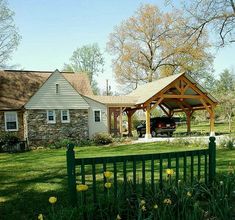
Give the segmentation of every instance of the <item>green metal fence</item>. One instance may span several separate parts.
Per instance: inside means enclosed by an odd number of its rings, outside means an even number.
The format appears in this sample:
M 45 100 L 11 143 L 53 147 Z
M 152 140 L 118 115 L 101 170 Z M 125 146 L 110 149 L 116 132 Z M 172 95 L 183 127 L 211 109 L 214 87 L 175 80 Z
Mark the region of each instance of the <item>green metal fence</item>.
M 97 201 L 97 187 L 100 191 L 100 185 L 103 186 L 104 193 L 107 193 L 107 189 L 104 187 L 107 180 L 104 174 L 105 171 L 109 171 L 113 173 L 112 183 L 113 195 L 117 198 L 119 183 L 122 183 L 124 194 L 127 189 L 127 183 L 131 182 L 133 189 L 137 191 L 137 186 L 141 185 L 141 192 L 144 197 L 146 190 L 146 185 L 149 184 L 153 193 L 157 187 L 162 188 L 166 177 L 165 173 L 168 168 L 174 171 L 174 175 L 172 176 L 174 179 L 173 183 L 177 184 L 179 180 L 185 181 L 189 181 L 192 183 L 196 180 L 204 181 L 207 184 L 211 184 L 215 177 L 216 163 L 215 161 L 216 157 L 216 151 L 215 138 L 211 136 L 208 149 L 195 150 L 191 151 L 175 152 L 151 154 L 104 157 L 88 158 L 80 158 L 82 159 L 75 158 L 74 145 L 69 144 L 67 150 L 67 167 L 69 191 L 72 205 L 77 205 L 77 199 L 76 184 L 85 184 L 89 185 L 89 190 L 92 190 L 92 199 L 95 204 Z M 86 202 L 86 198 L 84 197 L 82 202 Z

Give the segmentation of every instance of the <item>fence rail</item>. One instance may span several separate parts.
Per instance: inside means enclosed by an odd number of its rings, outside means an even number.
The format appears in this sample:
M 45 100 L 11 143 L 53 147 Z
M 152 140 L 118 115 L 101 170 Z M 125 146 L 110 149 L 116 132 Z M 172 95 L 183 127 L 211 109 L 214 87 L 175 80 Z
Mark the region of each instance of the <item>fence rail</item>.
M 211 136 L 208 149 L 195 150 L 191 151 L 175 152 L 151 154 L 103 157 L 89 158 L 75 158 L 74 145 L 70 144 L 68 145 L 67 154 L 67 166 L 69 190 L 71 201 L 74 206 L 77 202 L 76 186 L 77 182 L 84 184 L 88 183 L 92 191 L 93 202 L 96 203 L 97 199 L 97 184 L 101 183 L 105 194 L 107 190 L 104 186 L 107 181 L 106 177 L 103 175 L 105 171 L 111 171 L 113 174 L 113 189 L 114 197 L 117 197 L 118 187 L 119 182 L 123 183 L 124 193 L 126 190 L 127 181 L 131 181 L 134 190 L 136 190 L 137 183 L 142 185 L 142 195 L 145 196 L 147 182 L 150 186 L 153 193 L 157 187 L 162 188 L 164 183 L 164 174 L 166 169 L 170 169 L 174 170 L 174 181 L 176 185 L 179 181 L 177 180 L 190 181 L 192 184 L 195 179 L 205 181 L 206 184 L 210 184 L 215 177 L 215 161 L 216 153 L 215 138 Z M 83 202 L 87 202 L 85 196 Z

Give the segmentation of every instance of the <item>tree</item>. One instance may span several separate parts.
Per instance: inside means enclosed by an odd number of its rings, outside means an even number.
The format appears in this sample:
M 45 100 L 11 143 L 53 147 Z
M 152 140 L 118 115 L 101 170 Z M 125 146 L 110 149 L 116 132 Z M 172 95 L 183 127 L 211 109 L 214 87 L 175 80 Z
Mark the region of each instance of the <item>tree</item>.
M 184 27 L 187 21 L 180 15 L 183 14 L 176 11 L 169 13 L 163 13 L 154 5 L 147 4 L 142 6 L 136 11 L 135 15 L 124 21 L 119 26 L 115 27 L 114 31 L 110 34 L 110 38 L 107 44 L 107 48 L 110 53 L 115 56 L 113 63 L 113 67 L 117 81 L 122 84 L 131 85 L 137 87 L 139 83 L 148 82 L 160 77 L 173 74 L 182 71 L 192 71 L 199 70 L 202 65 L 206 64 L 210 55 L 206 50 L 209 46 L 206 35 L 201 40 L 200 44 L 192 44 L 193 41 L 185 41 L 187 36 L 182 27 Z
M 102 53 L 100 51 L 99 47 L 97 43 L 86 45 L 76 49 L 73 53 L 72 57 L 70 59 L 70 64 L 64 64 L 64 70 L 66 71 L 81 72 L 87 73 L 94 93 L 96 94 L 98 91 L 97 83 L 94 79 L 94 76 L 97 76 L 99 73 L 103 72 L 104 60 Z
M 13 20 L 14 15 L 13 11 L 11 11 L 8 7 L 7 2 L 4 0 L 0 0 L 0 68 L 4 68 L 6 65 L 6 63 L 9 59 L 11 54 L 17 47 L 19 43 L 20 37 L 14 24 L 14 18 Z
M 218 111 L 219 111 L 221 115 L 223 115 L 225 119 L 227 119 L 230 133 L 231 131 L 231 126 L 232 118 L 235 112 L 235 77 L 233 71 L 228 71 L 230 70 L 226 69 L 220 74 L 219 78 L 216 83 L 216 93 L 220 102 L 219 108 Z
M 219 46 L 229 43 L 235 42 L 235 5 L 234 0 L 195 0 L 191 1 L 185 1 L 184 9 L 188 12 L 188 20 L 191 22 L 185 27 L 191 30 L 189 37 L 190 38 L 193 36 L 198 40 L 206 30 L 208 28 L 216 33 L 217 38 Z

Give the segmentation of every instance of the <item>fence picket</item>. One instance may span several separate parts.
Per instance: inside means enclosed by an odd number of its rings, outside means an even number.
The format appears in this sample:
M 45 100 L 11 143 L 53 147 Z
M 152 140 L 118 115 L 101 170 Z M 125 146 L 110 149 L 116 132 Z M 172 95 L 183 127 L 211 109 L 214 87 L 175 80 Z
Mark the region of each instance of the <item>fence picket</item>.
M 88 158 L 76 159 L 74 155 L 73 145 L 68 145 L 67 156 L 67 167 L 69 190 L 72 204 L 75 205 L 77 200 L 76 189 L 76 178 L 75 167 L 80 165 L 81 175 L 81 180 L 82 184 L 86 184 L 89 179 L 85 171 L 90 169 L 86 169 L 86 165 L 91 166 L 92 185 L 93 195 L 93 202 L 97 204 L 97 180 L 100 172 L 102 170 L 102 179 L 105 195 L 107 194 L 107 190 L 105 187 L 105 183 L 110 180 L 105 178 L 104 172 L 111 171 L 106 168 L 110 168 L 110 164 L 113 164 L 113 190 L 115 198 L 117 199 L 118 189 L 118 169 L 117 162 L 122 165 L 121 177 L 123 174 L 124 194 L 126 194 L 127 186 L 127 175 L 130 168 L 133 175 L 133 188 L 136 193 L 137 189 L 137 175 L 142 175 L 142 182 L 139 183 L 142 185 L 142 195 L 146 196 L 146 186 L 147 181 L 150 181 L 152 191 L 154 192 L 156 188 L 156 179 L 158 179 L 160 189 L 162 189 L 164 185 L 163 175 L 165 168 L 172 168 L 175 172 L 175 180 L 177 184 L 181 174 L 180 170 L 183 171 L 183 177 L 184 181 L 187 181 L 187 176 L 190 175 L 191 184 L 194 180 L 194 168 L 195 170 L 195 174 L 199 180 L 204 176 L 205 183 L 208 184 L 208 179 L 211 184 L 215 177 L 215 139 L 210 137 L 209 149 L 196 150 L 192 151 L 176 152 L 152 154 L 119 156 L 105 157 Z M 156 164 L 155 162 L 159 162 L 159 177 L 155 174 Z M 86 192 L 83 192 L 83 201 L 85 205 L 89 197 L 86 198 Z M 150 178 L 146 173 L 149 169 L 145 169 L 148 164 L 150 167 Z M 137 168 L 137 162 L 142 165 L 142 166 L 139 172 Z M 190 169 L 187 169 L 187 159 L 192 159 L 189 163 Z M 101 170 L 96 165 L 102 166 Z M 128 172 L 127 169 L 127 163 L 128 165 Z M 173 180 L 174 176 L 170 179 Z

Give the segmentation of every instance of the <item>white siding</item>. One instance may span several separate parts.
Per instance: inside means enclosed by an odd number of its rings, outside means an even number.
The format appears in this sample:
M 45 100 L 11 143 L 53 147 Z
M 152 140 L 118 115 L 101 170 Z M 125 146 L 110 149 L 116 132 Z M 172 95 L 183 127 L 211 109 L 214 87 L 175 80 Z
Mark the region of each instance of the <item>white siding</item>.
M 90 107 L 88 111 L 89 132 L 89 138 L 93 138 L 91 137 L 96 133 L 108 132 L 107 115 L 107 109 L 106 105 L 102 104 L 91 99 L 86 97 L 83 97 L 89 105 Z M 94 115 L 94 110 L 101 110 L 101 121 L 99 122 L 95 122 Z
M 63 76 L 59 71 L 55 71 L 42 86 L 31 98 L 25 106 L 26 109 L 88 109 L 88 106 L 89 107 L 87 103 L 83 98 L 72 86 Z M 59 88 L 59 92 L 57 95 L 56 90 L 56 84 L 58 84 Z

